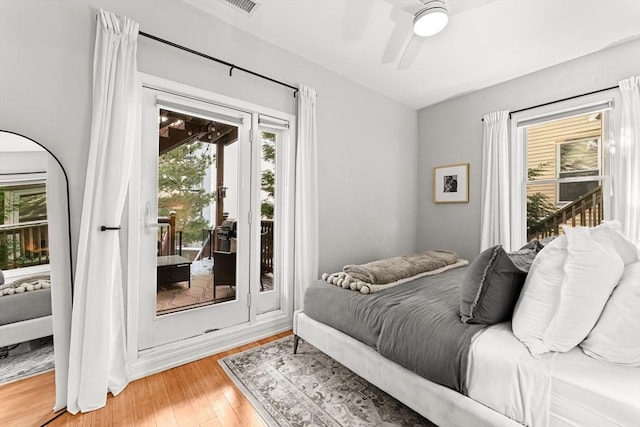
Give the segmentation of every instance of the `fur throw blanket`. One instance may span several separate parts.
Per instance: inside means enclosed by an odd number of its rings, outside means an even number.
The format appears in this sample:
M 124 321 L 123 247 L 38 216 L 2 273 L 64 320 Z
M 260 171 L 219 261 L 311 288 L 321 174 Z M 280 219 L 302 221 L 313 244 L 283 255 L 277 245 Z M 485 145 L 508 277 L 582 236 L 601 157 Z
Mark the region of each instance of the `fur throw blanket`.
M 46 289 L 51 287 L 50 275 L 46 274 L 47 275 L 34 275 L 25 277 L 14 281 L 10 283 L 6 283 L 0 286 L 0 296 L 19 294 L 24 292 L 42 289 Z
M 456 253 L 446 250 L 436 249 L 427 251 L 417 254 L 407 255 L 375 261 L 360 265 L 346 265 L 341 273 L 325 274 L 321 277 L 329 283 L 337 285 L 347 289 L 357 290 L 364 294 L 377 292 L 426 275 L 437 273 L 468 264 L 468 261 L 459 259 Z

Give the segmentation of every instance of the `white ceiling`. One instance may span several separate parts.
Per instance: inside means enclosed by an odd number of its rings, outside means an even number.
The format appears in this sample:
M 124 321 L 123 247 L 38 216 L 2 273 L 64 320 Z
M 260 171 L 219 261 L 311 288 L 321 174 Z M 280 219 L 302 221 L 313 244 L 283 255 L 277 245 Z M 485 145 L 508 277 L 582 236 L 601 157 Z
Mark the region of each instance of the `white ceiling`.
M 395 55 L 384 54 L 390 39 L 406 44 L 411 33 L 412 15 L 391 4 L 406 4 L 405 0 L 256 0 L 259 4 L 251 17 L 239 12 L 221 0 L 182 0 L 243 30 L 290 51 L 416 109 L 424 107 L 458 95 L 486 87 L 576 58 L 640 36 L 640 0 L 450 0 L 451 17 L 448 26 L 439 34 L 425 40 L 410 69 L 397 70 L 399 56 L 388 62 Z

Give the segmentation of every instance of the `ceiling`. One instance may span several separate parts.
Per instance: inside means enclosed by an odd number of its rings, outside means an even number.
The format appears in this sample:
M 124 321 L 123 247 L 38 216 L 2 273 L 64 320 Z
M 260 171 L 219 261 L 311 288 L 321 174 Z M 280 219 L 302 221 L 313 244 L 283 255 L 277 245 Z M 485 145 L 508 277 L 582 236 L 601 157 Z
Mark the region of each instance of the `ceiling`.
M 413 17 L 396 6 L 408 3 L 403 0 L 255 0 L 258 4 L 250 16 L 230 6 L 223 0 L 182 0 L 235 26 L 416 109 L 505 81 L 579 57 L 640 36 L 640 0 L 450 0 L 451 16 L 447 27 L 440 33 L 425 40 L 413 64 L 407 69 L 397 70 L 399 47 L 408 42 Z M 396 43 L 388 46 L 389 39 Z

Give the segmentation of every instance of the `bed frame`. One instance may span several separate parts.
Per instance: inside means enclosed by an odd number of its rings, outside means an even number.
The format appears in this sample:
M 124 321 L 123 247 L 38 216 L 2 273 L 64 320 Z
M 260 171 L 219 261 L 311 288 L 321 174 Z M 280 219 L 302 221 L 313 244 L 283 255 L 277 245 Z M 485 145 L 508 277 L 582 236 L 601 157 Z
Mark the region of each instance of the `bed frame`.
M 293 327 L 296 343 L 301 338 L 348 368 L 352 371 L 422 415 L 440 427 L 464 427 L 468 426 L 485 427 L 523 427 L 519 423 L 451 389 L 429 381 L 385 358 L 372 348 L 353 338 L 333 328 L 312 319 L 300 311 L 295 311 Z
M 0 326 L 0 347 L 8 346 L 47 336 L 53 335 L 53 328 L 52 315 L 21 321 Z

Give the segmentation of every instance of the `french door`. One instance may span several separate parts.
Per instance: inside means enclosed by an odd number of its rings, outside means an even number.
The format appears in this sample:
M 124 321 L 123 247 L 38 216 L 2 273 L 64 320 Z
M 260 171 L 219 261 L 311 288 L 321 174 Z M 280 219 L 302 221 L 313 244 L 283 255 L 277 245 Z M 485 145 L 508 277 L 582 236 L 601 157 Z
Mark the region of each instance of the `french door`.
M 132 192 L 138 199 L 130 201 L 138 207 L 142 219 L 139 232 L 139 350 L 145 349 L 218 330 L 249 321 L 251 254 L 252 229 L 251 225 L 252 169 L 252 114 L 208 102 L 144 87 L 142 93 L 139 188 Z

